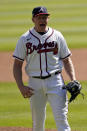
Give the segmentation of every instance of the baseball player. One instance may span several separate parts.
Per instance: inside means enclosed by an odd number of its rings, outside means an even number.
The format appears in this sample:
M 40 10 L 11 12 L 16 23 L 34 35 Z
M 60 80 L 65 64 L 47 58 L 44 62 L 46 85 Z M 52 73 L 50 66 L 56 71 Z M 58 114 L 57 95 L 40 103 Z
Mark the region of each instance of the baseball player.
M 50 14 L 48 13 L 46 8 L 44 7 L 37 7 L 33 9 L 32 14 L 32 20 L 34 24 L 34 27 L 29 30 L 24 34 L 20 37 L 13 55 L 14 59 L 13 71 L 14 77 L 18 86 L 19 89 L 24 98 L 30 98 L 30 102 L 32 114 L 33 127 L 33 131 L 44 131 L 44 127 L 46 115 L 45 116 L 46 106 L 47 102 L 49 102 L 52 109 L 56 124 L 58 131 L 71 131 L 70 127 L 67 120 L 68 106 L 67 92 L 62 87 L 64 86 L 64 82 L 63 78 L 61 74 L 63 67 L 64 67 L 71 80 L 71 81 L 76 80 L 74 68 L 70 57 L 71 53 L 67 46 L 67 44 L 62 34 L 58 31 L 47 26 Z M 22 66 L 25 59 L 26 61 L 26 65 L 25 69 L 27 74 L 29 77 L 29 82 L 28 86 L 25 86 L 22 79 Z

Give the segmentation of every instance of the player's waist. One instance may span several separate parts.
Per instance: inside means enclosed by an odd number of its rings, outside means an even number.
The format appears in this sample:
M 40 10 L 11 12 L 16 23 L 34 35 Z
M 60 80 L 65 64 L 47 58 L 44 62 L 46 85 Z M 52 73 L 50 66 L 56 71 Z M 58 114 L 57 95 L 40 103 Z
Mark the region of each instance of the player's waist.
M 54 75 L 60 74 L 62 72 L 60 71 L 56 71 L 55 73 L 49 74 L 45 76 L 32 76 L 33 78 L 42 79 L 46 79 Z

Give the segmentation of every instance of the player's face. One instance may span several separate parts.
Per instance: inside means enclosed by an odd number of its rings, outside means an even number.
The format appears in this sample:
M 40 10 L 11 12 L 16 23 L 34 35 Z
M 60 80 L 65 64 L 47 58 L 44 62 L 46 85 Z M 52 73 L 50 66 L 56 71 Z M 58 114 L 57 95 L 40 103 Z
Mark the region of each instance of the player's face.
M 48 16 L 46 15 L 39 15 L 32 18 L 32 19 L 35 25 L 35 28 L 37 32 L 45 32 L 47 28 L 48 20 Z

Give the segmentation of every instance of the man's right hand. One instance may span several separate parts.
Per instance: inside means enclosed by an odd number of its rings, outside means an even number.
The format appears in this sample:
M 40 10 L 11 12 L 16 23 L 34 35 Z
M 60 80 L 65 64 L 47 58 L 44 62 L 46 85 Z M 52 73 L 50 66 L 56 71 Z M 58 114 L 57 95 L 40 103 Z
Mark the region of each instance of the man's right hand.
M 34 93 L 34 89 L 31 88 L 27 86 L 23 86 L 19 88 L 21 93 L 22 94 L 24 98 L 30 98 Z
M 16 81 L 17 85 L 20 90 L 20 91 L 24 98 L 28 98 L 32 96 L 34 93 L 34 89 L 31 88 L 27 86 L 24 86 L 22 79 L 22 71 L 23 61 L 21 61 L 17 59 L 14 60 L 13 70 L 13 74 Z

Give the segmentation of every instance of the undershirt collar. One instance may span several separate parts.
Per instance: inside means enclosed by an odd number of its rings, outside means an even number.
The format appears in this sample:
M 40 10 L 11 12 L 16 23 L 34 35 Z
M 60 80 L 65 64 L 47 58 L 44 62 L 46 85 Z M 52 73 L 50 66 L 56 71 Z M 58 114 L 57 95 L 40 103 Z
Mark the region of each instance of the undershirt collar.
M 47 34 L 46 33 L 49 31 L 49 27 L 48 30 L 44 32 L 37 32 L 41 35 Z

